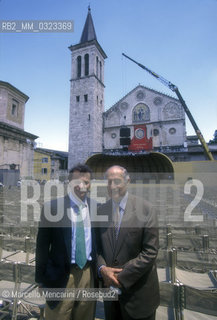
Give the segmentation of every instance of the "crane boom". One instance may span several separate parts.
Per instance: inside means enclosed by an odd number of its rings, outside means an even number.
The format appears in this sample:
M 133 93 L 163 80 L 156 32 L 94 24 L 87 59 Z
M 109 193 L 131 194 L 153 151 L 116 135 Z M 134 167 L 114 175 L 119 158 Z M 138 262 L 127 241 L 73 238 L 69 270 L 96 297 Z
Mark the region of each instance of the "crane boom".
M 135 63 L 143 69 L 145 70 L 174 92 L 175 92 L 187 115 L 196 133 L 198 138 L 200 141 L 205 153 L 209 160 L 214 160 L 213 156 L 208 147 L 203 136 L 196 123 L 192 115 L 179 91 L 178 87 L 172 83 L 156 73 L 146 67 L 140 63 L 136 61 L 125 54 L 123 53 L 121 54 L 130 60 Z

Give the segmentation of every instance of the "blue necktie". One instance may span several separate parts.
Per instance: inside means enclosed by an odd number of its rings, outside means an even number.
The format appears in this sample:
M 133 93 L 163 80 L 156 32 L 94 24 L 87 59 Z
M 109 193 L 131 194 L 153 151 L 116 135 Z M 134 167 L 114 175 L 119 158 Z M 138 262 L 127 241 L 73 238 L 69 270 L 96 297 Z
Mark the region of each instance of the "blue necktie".
M 84 225 L 83 220 L 81 216 L 81 208 L 80 206 L 79 210 L 76 223 L 76 239 L 75 258 L 75 262 L 79 267 L 81 270 L 84 267 L 87 261 L 86 253 L 85 236 L 84 229 Z
M 117 204 L 115 211 L 115 215 L 114 219 L 115 223 L 115 239 L 117 240 L 119 232 L 120 216 L 120 211 L 119 204 Z

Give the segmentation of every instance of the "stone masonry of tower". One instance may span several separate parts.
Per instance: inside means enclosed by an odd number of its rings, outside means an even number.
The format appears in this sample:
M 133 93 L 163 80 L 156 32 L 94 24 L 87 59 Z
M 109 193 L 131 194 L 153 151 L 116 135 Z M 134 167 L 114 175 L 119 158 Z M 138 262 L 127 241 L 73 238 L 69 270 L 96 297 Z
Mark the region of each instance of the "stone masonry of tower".
M 85 24 L 79 44 L 70 46 L 72 63 L 71 75 L 70 102 L 69 139 L 69 152 L 68 167 L 69 169 L 78 163 L 82 163 L 86 161 L 88 157 L 95 153 L 102 152 L 103 136 L 102 138 L 103 128 L 104 96 L 104 60 L 107 56 L 97 41 L 96 35 L 90 11 L 89 9 Z

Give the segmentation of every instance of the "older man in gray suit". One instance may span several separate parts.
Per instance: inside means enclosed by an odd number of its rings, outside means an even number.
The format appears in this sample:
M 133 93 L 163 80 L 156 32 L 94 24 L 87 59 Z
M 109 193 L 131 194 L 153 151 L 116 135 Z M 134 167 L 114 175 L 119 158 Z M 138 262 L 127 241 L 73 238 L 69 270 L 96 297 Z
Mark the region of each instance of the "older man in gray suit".
M 108 192 L 111 199 L 100 207 L 98 211 L 98 215 L 107 215 L 109 222 L 98 229 L 98 247 L 97 262 L 99 275 L 103 280 L 105 287 L 113 286 L 119 288 L 119 296 L 118 301 L 106 301 L 104 302 L 106 320 L 131 320 L 135 319 L 154 320 L 156 309 L 159 304 L 159 286 L 155 261 L 157 256 L 158 248 L 158 230 L 156 218 L 153 208 L 148 202 L 143 199 L 139 198 L 128 193 L 129 176 L 125 168 L 118 166 L 112 166 L 107 170 L 106 174 L 108 181 Z

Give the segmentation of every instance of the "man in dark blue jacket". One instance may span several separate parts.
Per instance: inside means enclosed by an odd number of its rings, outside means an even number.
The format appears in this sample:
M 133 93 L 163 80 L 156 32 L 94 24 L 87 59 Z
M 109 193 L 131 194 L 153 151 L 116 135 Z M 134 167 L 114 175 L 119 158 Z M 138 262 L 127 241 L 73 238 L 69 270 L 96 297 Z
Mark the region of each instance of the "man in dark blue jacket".
M 91 175 L 91 171 L 89 167 L 85 165 L 78 165 L 69 171 L 69 178 L 70 190 L 67 196 L 53 200 L 44 204 L 42 209 L 41 220 L 38 232 L 36 250 L 36 275 L 35 273 L 36 282 L 43 288 L 58 288 L 61 292 L 64 288 L 71 289 L 81 288 L 86 289 L 94 287 L 94 277 L 93 264 L 95 260 L 95 236 L 90 224 L 90 199 L 86 196 L 90 188 Z M 94 320 L 96 301 L 76 301 L 73 299 L 64 299 L 60 301 L 56 300 L 52 301 L 46 300 L 45 315 L 46 320 L 81 320 Z

